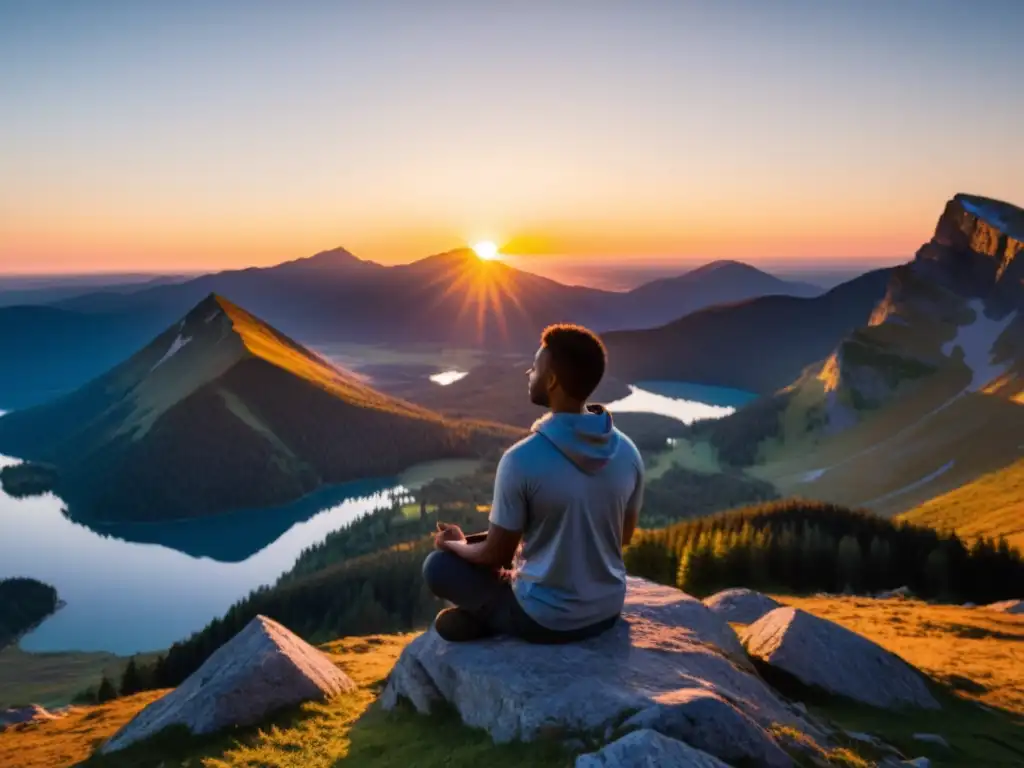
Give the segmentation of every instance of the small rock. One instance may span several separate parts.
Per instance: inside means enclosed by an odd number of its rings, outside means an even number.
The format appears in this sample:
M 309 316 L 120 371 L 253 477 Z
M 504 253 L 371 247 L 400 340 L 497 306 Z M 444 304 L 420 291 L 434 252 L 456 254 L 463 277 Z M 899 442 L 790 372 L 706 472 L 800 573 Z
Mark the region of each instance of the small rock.
M 1024 614 L 1024 600 L 1008 600 L 990 604 L 984 607 L 990 610 L 1013 614 Z
M 802 702 L 795 702 L 790 706 L 801 715 L 807 715 L 808 711 L 807 706 Z
M 766 731 L 732 705 L 712 692 L 692 689 L 677 694 L 629 718 L 623 725 L 627 728 L 651 729 L 731 762 L 746 762 L 769 768 L 790 768 L 792 761 Z
M 910 588 L 906 586 L 902 586 L 894 589 L 878 593 L 876 596 L 877 599 L 910 599 L 914 597 L 914 594 Z
M 911 766 L 914 768 L 931 768 L 931 761 L 926 757 L 919 757 L 913 759 L 904 761 L 902 764 L 907 766 Z
M 708 754 L 692 747 L 683 742 L 666 737 L 652 730 L 645 729 L 633 732 L 606 746 L 598 752 L 582 755 L 575 760 L 575 768 L 728 768 L 727 764 Z
M 34 704 L 23 707 L 17 707 L 0 710 L 0 731 L 9 726 L 59 719 L 62 715 L 49 712 L 43 707 L 37 704 Z
M 879 740 L 874 736 L 866 733 L 853 731 L 844 730 L 845 735 L 851 739 L 872 745 L 877 745 Z
M 770 597 L 754 590 L 739 588 L 734 588 L 719 592 L 705 599 L 704 604 L 712 611 L 720 616 L 726 621 L 732 623 L 749 624 L 755 622 L 768 612 L 780 607 L 779 603 Z
M 228 726 L 257 724 L 275 710 L 312 700 L 321 700 L 354 689 L 355 685 L 325 654 L 308 644 L 281 625 L 263 616 L 257 616 L 245 628 L 208 658 L 206 662 L 175 690 L 145 708 L 101 748 L 103 753 L 114 752 L 153 735 L 171 725 L 183 725 L 194 734 L 212 733 Z
M 941 707 L 929 691 L 920 673 L 900 658 L 870 640 L 835 623 L 791 607 L 783 607 L 770 612 L 745 630 L 742 637 L 745 646 L 752 657 L 792 675 L 805 684 L 878 707 L 892 709 L 908 706 L 937 709 Z
M 948 742 L 943 736 L 938 734 L 924 733 L 916 733 L 912 735 L 914 739 L 919 741 L 931 743 L 941 746 L 947 749 L 951 748 Z

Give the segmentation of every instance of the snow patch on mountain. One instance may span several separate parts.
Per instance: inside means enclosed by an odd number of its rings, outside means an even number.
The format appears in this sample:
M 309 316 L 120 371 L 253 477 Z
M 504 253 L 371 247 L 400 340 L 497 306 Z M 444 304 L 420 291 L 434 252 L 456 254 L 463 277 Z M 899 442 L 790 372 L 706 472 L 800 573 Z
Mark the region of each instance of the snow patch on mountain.
M 184 347 L 187 343 L 191 341 L 191 337 L 183 338 L 180 333 L 179 333 L 161 359 L 151 368 L 151 372 L 171 358 Z
M 970 308 L 975 312 L 976 318 L 972 324 L 959 327 L 956 338 L 942 346 L 942 353 L 950 358 L 957 347 L 962 350 L 963 362 L 971 372 L 972 378 L 964 392 L 971 392 L 977 391 L 1007 371 L 1010 362 L 998 363 L 993 361 L 992 349 L 998 339 L 1016 316 L 1016 312 L 1011 313 L 1001 320 L 991 320 L 984 315 L 984 304 L 980 299 L 969 302 Z

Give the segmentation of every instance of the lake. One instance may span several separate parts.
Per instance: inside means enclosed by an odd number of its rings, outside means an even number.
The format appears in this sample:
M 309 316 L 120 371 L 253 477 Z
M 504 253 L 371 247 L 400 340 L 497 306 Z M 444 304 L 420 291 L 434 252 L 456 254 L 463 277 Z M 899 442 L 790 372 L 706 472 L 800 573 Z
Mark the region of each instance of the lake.
M 704 419 L 722 418 L 732 413 L 737 409 L 757 398 L 756 394 L 724 387 L 671 381 L 645 381 L 629 386 L 630 394 L 619 400 L 606 404 L 611 412 L 638 412 L 651 413 L 673 418 L 688 424 Z
M 17 500 L 0 491 L 0 577 L 28 576 L 53 585 L 66 605 L 20 642 L 25 651 L 100 650 L 124 654 L 163 649 L 204 626 L 256 587 L 273 582 L 291 568 L 301 551 L 366 513 L 390 505 L 408 491 L 393 479 L 345 484 L 324 489 L 292 505 L 178 523 L 121 525 L 94 529 L 68 519 L 62 512 L 63 502 L 53 494 Z M 0 467 L 17 461 L 0 456 Z M 238 525 L 238 515 L 246 515 L 246 524 Z
M 410 491 L 394 477 L 324 488 L 293 504 L 274 508 L 239 511 L 212 517 L 166 523 L 81 524 L 64 516 L 62 501 L 53 494 L 17 500 L 0 491 L 0 578 L 25 575 L 53 585 L 66 605 L 20 642 L 28 651 L 99 650 L 125 654 L 163 649 L 201 628 L 255 588 L 272 583 L 292 566 L 303 549 L 322 541 L 331 532 L 376 509 L 389 506 Z M 699 419 L 723 417 L 756 397 L 752 394 L 726 388 L 676 382 L 644 381 L 630 387 L 630 395 L 607 405 L 611 411 L 656 413 L 690 423 Z M 463 371 L 454 368 L 437 384 L 449 384 Z M 0 467 L 17 460 L 0 456 Z M 428 474 L 438 468 L 425 467 Z

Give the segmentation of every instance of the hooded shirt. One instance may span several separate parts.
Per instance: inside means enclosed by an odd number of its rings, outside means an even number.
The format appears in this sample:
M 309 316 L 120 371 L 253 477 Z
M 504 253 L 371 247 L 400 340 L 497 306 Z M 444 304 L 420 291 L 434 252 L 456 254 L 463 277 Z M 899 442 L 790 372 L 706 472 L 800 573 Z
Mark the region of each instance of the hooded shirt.
M 503 528 L 522 533 L 522 545 L 513 579 L 513 590 L 524 611 L 539 624 L 554 631 L 573 631 L 607 619 L 621 612 L 626 593 L 626 572 L 622 557 L 622 532 L 627 512 L 639 512 L 643 497 L 644 473 L 641 456 L 630 439 L 614 427 L 611 415 L 602 406 L 592 405 L 583 414 L 551 413 L 532 425 L 531 435 L 510 448 L 499 461 L 490 521 Z

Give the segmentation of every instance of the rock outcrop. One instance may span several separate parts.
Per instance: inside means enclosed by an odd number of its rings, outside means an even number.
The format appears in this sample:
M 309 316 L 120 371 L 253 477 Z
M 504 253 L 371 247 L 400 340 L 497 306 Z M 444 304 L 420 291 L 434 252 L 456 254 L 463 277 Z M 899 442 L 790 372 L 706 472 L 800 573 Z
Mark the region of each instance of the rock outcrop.
M 619 727 L 657 730 L 725 760 L 772 766 L 792 765 L 767 730 L 773 724 L 789 725 L 817 738 L 821 735 L 811 723 L 788 707 L 755 673 L 733 630 L 699 601 L 675 589 L 630 577 L 622 621 L 601 636 L 573 645 L 537 646 L 506 638 L 458 644 L 444 642 L 432 629 L 409 644 L 395 666 L 381 700 L 385 708 L 391 709 L 403 698 L 423 713 L 450 704 L 468 725 L 486 729 L 498 743 L 544 736 L 570 737 L 576 734 L 598 734 L 609 739 Z
M 102 749 L 103 753 L 114 752 L 153 735 L 171 725 L 183 725 L 194 734 L 212 733 L 228 726 L 256 724 L 276 710 L 311 700 L 323 700 L 355 688 L 355 684 L 322 653 L 279 624 L 263 616 L 257 616 L 230 641 L 220 648 L 194 673 L 172 692 L 149 705 L 119 731 Z
M 729 768 L 722 761 L 683 742 L 666 737 L 652 730 L 645 729 L 633 732 L 609 744 L 598 752 L 582 755 L 575 761 L 575 768 Z
M 1024 614 L 1024 600 L 1008 600 L 986 605 L 986 609 L 1012 614 Z
M 729 623 L 751 624 L 769 612 L 781 606 L 778 602 L 768 596 L 753 590 L 742 588 L 734 588 L 719 592 L 707 598 L 703 602 L 708 608 Z
M 940 706 L 931 694 L 920 673 L 898 657 L 864 637 L 830 621 L 791 607 L 783 607 L 770 612 L 746 629 L 742 635 L 743 643 L 751 657 L 796 678 L 802 683 L 881 708 L 918 707 L 936 710 Z

